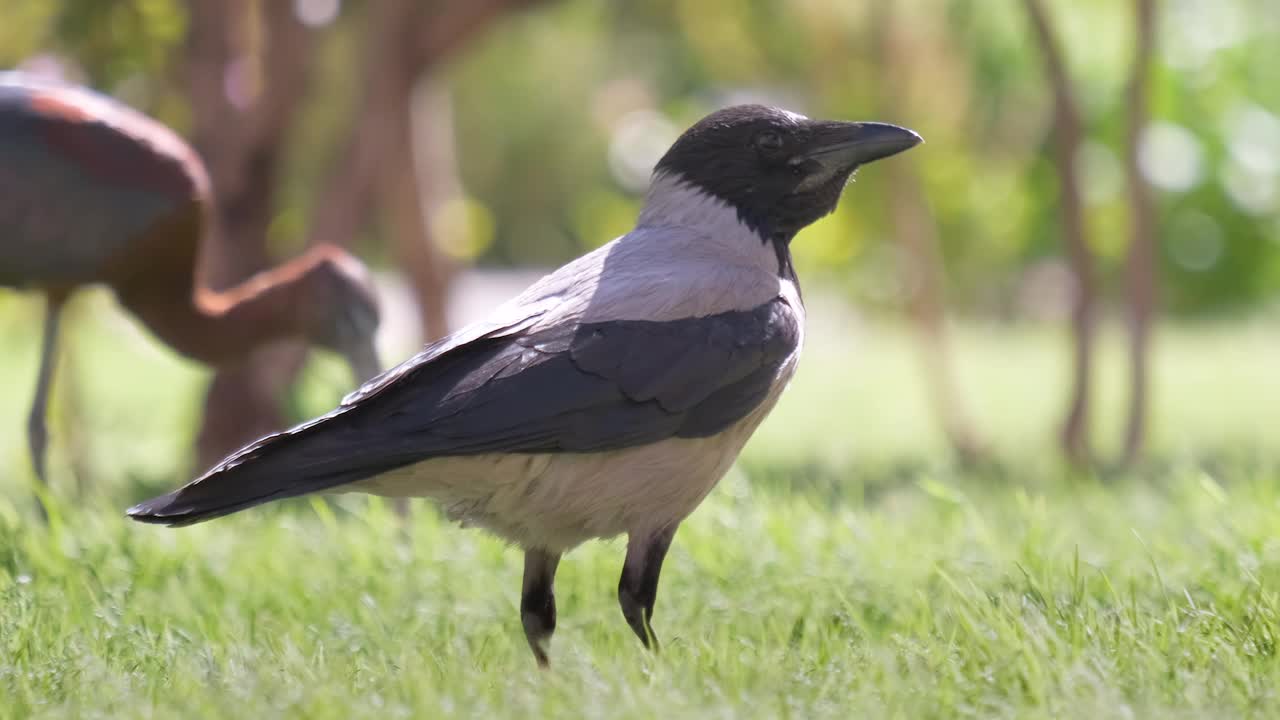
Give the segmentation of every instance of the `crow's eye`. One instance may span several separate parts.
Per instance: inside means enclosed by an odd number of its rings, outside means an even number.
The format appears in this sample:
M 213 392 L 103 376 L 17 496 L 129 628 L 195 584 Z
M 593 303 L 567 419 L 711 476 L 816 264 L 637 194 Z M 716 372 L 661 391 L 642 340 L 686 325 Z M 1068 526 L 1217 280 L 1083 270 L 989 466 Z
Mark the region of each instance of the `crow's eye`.
M 782 140 L 781 136 L 778 132 L 771 130 L 767 130 L 758 134 L 755 139 L 755 144 L 759 149 L 766 150 L 776 150 L 780 148 L 782 144 Z

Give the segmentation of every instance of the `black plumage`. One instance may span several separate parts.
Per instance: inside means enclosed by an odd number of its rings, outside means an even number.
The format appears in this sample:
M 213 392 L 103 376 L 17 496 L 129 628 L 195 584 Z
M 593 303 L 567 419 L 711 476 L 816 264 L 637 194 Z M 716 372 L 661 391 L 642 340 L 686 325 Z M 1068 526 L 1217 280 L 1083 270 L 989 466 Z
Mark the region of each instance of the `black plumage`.
M 780 298 L 751 310 L 664 322 L 625 320 L 565 325 L 516 335 L 505 329 L 462 343 L 443 342 L 426 350 L 385 382 L 376 382 L 326 416 L 248 446 L 184 488 L 133 507 L 129 514 L 137 520 L 179 526 L 207 520 L 265 502 L 325 490 L 436 457 L 498 453 L 601 452 L 671 439 L 713 436 L 747 415 L 765 398 L 782 362 L 795 350 L 799 331 Z

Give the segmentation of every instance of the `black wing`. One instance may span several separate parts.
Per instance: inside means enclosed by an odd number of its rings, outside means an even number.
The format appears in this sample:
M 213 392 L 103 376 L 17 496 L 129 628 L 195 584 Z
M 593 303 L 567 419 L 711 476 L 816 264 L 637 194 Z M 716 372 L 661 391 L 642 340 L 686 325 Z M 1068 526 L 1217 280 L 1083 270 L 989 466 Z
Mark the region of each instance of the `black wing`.
M 765 399 L 781 367 L 800 342 L 796 316 L 781 298 L 753 309 L 666 322 L 607 321 L 512 335 L 482 336 L 465 343 L 437 346 L 389 373 L 391 380 L 374 381 L 336 411 L 316 421 L 252 444 L 186 487 L 133 508 L 129 513 L 138 520 L 178 525 L 205 520 L 269 501 L 342 485 L 434 457 L 495 453 L 594 452 L 631 447 L 674 437 L 693 438 L 714 435 L 746 416 Z

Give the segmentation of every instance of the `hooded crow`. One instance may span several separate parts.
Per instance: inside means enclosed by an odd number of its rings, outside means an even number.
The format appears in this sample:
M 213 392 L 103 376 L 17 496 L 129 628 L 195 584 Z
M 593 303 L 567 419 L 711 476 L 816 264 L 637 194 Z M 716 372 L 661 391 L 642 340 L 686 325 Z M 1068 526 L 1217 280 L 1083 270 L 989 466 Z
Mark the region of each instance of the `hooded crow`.
M 720 109 L 688 129 L 659 161 L 634 230 L 546 276 L 483 321 L 467 326 L 364 385 L 323 417 L 252 443 L 182 488 L 129 509 L 136 521 L 182 526 L 224 516 L 262 503 L 322 491 L 430 498 L 453 520 L 485 528 L 525 550 L 521 614 L 525 634 L 539 665 L 548 664 L 546 648 L 555 627 L 554 577 L 561 555 L 588 539 L 628 535 L 618 594 L 623 616 L 646 647 L 657 647 L 651 624 L 661 564 L 680 522 L 692 512 L 729 468 L 750 436 L 774 405 L 796 369 L 806 318 L 788 246 L 798 231 L 834 210 L 846 184 L 859 166 L 909 149 L 922 141 L 913 131 L 887 124 L 819 121 L 769 106 L 745 105 Z

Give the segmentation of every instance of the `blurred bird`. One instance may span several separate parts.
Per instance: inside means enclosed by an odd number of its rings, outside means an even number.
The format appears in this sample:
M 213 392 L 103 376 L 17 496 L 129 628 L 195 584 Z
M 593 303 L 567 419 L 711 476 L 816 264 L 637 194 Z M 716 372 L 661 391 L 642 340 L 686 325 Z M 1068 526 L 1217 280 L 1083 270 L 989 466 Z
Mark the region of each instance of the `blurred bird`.
M 804 312 L 788 245 L 798 231 L 834 209 L 849 178 L 860 165 L 904 151 L 922 142 L 914 132 L 887 124 L 816 121 L 776 108 L 748 105 L 715 111 L 683 134 L 658 163 L 636 229 L 548 275 L 483 321 L 464 328 L 368 383 L 323 417 L 249 445 L 191 484 L 128 510 L 134 520 L 178 526 L 204 521 L 273 500 L 326 490 L 433 498 L 451 519 L 485 528 L 525 549 L 521 616 L 528 643 L 541 666 L 556 622 L 553 581 L 561 555 L 587 539 L 629 535 L 618 595 L 624 618 L 646 646 L 656 646 L 651 624 L 660 568 L 677 527 L 722 477 L 793 375 L 803 337 Z
M 110 286 L 120 302 L 162 341 L 184 356 L 215 366 L 237 362 L 258 346 L 277 339 L 300 338 L 345 354 L 359 383 L 380 370 L 372 341 L 379 315 L 366 267 L 337 247 L 317 247 L 283 265 L 257 275 L 225 292 L 215 292 L 198 284 L 197 267 L 209 244 L 221 241 L 213 226 L 215 208 L 206 171 L 195 152 L 170 129 L 130 108 L 87 89 L 40 80 L 17 73 L 0 73 L 0 286 L 43 291 L 47 300 L 39 375 L 27 428 L 35 475 L 45 481 L 46 425 L 44 420 L 55 360 L 59 311 L 72 291 L 94 282 Z

